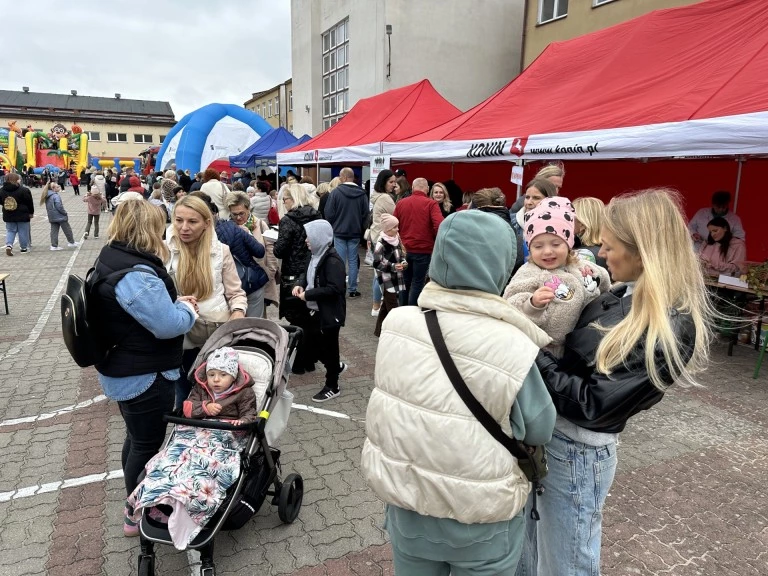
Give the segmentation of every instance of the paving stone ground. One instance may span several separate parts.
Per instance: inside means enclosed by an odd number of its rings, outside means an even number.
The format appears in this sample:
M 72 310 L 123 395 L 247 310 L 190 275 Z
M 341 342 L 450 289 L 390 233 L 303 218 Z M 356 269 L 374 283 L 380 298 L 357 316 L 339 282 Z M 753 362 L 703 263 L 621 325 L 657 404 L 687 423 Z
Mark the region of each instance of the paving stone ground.
M 8 420 L 44 414 L 96 398 L 101 393 L 93 369 L 80 369 L 71 361 L 61 338 L 58 299 L 65 271 L 83 274 L 91 266 L 106 236 L 109 215 L 102 216 L 102 239 L 88 239 L 79 250 L 48 251 L 48 223 L 40 216 L 33 221 L 33 251 L 9 258 L 0 253 L 0 272 L 8 272 L 9 316 L 0 315 L 0 383 L 4 398 L 0 408 L 0 575 L 135 575 L 138 540 L 123 537 L 121 529 L 124 488 L 120 478 L 36 493 L 29 487 L 118 470 L 124 428 L 115 403 L 104 401 L 37 421 L 7 425 Z M 750 378 L 757 356 L 753 349 L 738 346 L 732 358 L 726 357 L 724 343 L 712 348 L 712 366 L 701 378 L 703 388 L 673 388 L 659 406 L 633 419 L 621 438 L 618 472 L 608 500 L 604 524 L 602 571 L 608 575 L 768 575 L 768 364 L 757 381 Z M 350 421 L 295 409 L 281 443 L 284 474 L 294 470 L 304 475 L 306 492 L 300 517 L 292 526 L 281 525 L 274 508 L 267 505 L 240 531 L 220 534 L 215 542 L 218 574 L 248 575 L 392 575 L 391 551 L 381 526 L 383 506 L 365 484 L 359 470 L 366 404 L 372 385 L 376 341 L 372 334 L 374 319 L 369 316 L 371 271 L 364 267 L 361 282 L 362 299 L 348 302 L 349 319 L 342 333 L 341 351 L 350 368 L 342 377 L 342 396 L 322 407 L 351 416 Z M 197 555 L 159 547 L 157 574 L 175 575 L 198 574 Z M 290 385 L 299 404 L 311 404 L 311 397 L 323 384 L 322 371 L 293 378 Z M 76 236 L 83 236 L 86 206 L 67 189 L 63 196 Z M 20 490 L 11 500 L 1 495 Z

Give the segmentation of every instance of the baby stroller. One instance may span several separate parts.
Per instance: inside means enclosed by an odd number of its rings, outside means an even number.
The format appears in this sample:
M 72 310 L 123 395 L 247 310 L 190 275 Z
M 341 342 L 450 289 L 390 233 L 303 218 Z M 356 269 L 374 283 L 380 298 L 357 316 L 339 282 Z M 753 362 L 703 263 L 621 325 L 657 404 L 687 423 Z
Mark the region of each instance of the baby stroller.
M 223 422 L 183 418 L 176 413 L 164 417 L 169 423 L 218 430 L 246 431 L 245 448 L 240 454 L 240 474 L 211 518 L 186 547 L 199 550 L 201 559 L 201 576 L 215 576 L 215 566 L 213 561 L 214 539 L 219 530 L 231 530 L 240 528 L 256 514 L 267 496 L 272 496 L 271 505 L 277 505 L 279 518 L 286 523 L 292 523 L 297 517 L 303 500 L 303 478 L 298 474 L 291 474 L 282 480 L 280 474 L 280 451 L 274 446 L 287 425 L 293 396 L 286 388 L 296 346 L 302 335 L 301 330 L 293 326 L 283 327 L 269 320 L 253 318 L 244 318 L 227 322 L 214 332 L 200 351 L 190 372 L 190 378 L 212 351 L 223 346 L 229 346 L 239 351 L 240 365 L 253 377 L 253 386 L 260 412 L 256 422 L 237 426 Z M 155 543 L 174 545 L 167 524 L 150 515 L 150 510 L 144 509 L 139 523 L 141 548 L 138 566 L 138 576 L 151 576 L 155 574 Z M 178 430 L 175 425 L 165 446 L 172 442 Z

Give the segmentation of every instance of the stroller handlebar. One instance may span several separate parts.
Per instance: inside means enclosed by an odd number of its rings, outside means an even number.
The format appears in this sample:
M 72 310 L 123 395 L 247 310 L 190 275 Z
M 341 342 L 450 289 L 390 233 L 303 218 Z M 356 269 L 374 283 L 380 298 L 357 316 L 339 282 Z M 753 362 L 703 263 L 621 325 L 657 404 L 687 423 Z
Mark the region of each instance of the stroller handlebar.
M 263 432 L 264 427 L 267 420 L 259 416 L 256 421 L 237 425 L 217 420 L 197 419 L 186 418 L 182 416 L 178 416 L 176 412 L 163 415 L 163 420 L 168 423 L 184 425 L 201 428 L 232 431 L 250 431 L 255 427 Z

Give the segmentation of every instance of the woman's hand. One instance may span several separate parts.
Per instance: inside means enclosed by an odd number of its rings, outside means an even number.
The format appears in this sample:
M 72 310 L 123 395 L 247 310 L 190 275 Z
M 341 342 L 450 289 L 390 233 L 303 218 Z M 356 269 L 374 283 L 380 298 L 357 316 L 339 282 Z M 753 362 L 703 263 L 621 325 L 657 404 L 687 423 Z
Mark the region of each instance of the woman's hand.
M 206 409 L 208 413 L 214 416 L 216 416 L 221 412 L 222 408 L 222 406 L 218 403 L 213 402 L 215 403 L 210 403 L 206 404 Z
M 294 286 L 294 287 L 291 292 L 294 297 L 298 297 L 300 299 L 304 300 L 304 295 L 305 289 L 300 286 Z
M 536 308 L 545 308 L 549 303 L 553 301 L 555 297 L 555 293 L 551 288 L 546 286 L 542 286 L 535 291 L 531 297 L 531 304 Z
M 194 309 L 196 313 L 200 310 L 198 310 L 197 300 L 195 296 L 179 296 L 176 301 L 181 301 L 189 303 Z
M 245 313 L 241 310 L 233 310 L 230 315 L 229 320 L 234 320 L 242 318 L 245 318 Z

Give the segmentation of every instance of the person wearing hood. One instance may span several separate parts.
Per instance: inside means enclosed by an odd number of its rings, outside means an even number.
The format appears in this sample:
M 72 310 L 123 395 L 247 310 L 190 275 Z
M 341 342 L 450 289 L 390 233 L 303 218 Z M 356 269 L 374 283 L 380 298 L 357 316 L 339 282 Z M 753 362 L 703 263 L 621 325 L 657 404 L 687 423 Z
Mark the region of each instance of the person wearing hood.
M 334 234 L 334 246 L 340 257 L 348 264 L 348 290 L 350 298 L 359 297 L 358 286 L 359 257 L 358 252 L 359 243 L 362 236 L 369 211 L 369 201 L 364 190 L 354 182 L 354 171 L 350 168 L 346 167 L 341 170 L 339 177 L 342 182 L 337 188 L 331 191 L 330 196 L 324 208 L 325 219 L 331 224 Z
M 50 224 L 50 238 L 51 240 L 50 251 L 56 251 L 64 249 L 58 246 L 59 230 L 62 230 L 68 242 L 68 247 L 76 247 L 80 245 L 75 241 L 71 227 L 68 221 L 68 215 L 63 205 L 60 195 L 61 187 L 56 183 L 52 182 L 48 182 L 43 187 L 39 205 L 46 207 L 47 217 Z
M 86 193 L 83 200 L 87 205 L 88 217 L 83 239 L 87 240 L 90 233 L 91 225 L 94 224 L 94 238 L 99 239 L 99 221 L 101 211 L 106 208 L 107 204 L 105 194 L 105 181 L 103 175 L 99 174 L 93 180 Z
M 339 396 L 340 392 L 338 380 L 340 374 L 346 370 L 347 365 L 340 361 L 339 342 L 340 327 L 344 326 L 346 315 L 345 288 L 345 270 L 344 263 L 333 247 L 334 235 L 330 222 L 320 219 L 305 224 L 306 243 L 311 252 L 311 258 L 306 272 L 300 278 L 291 293 L 305 303 L 310 315 L 309 331 L 307 341 L 318 347 L 317 354 L 326 369 L 326 378 L 324 388 L 312 397 L 313 401 L 321 403 Z
M 282 201 L 287 213 L 279 220 L 278 237 L 274 244 L 273 251 L 274 256 L 282 260 L 280 272 L 280 294 L 279 317 L 284 317 L 293 325 L 301 327 L 306 331 L 309 324 L 309 311 L 302 301 L 292 295 L 292 291 L 302 274 L 306 272 L 312 254 L 306 244 L 306 232 L 303 224 L 320 219 L 320 215 L 315 209 L 308 205 L 305 190 L 299 184 L 293 183 L 285 186 L 282 191 Z M 306 346 L 303 342 L 298 348 L 293 368 L 294 373 L 301 374 L 308 370 L 314 370 L 314 362 L 306 353 Z
M 6 229 L 6 245 L 5 250 L 7 256 L 13 256 L 12 248 L 17 235 L 22 253 L 27 253 L 31 241 L 30 234 L 30 220 L 34 215 L 34 204 L 30 190 L 26 187 L 21 185 L 19 173 L 11 173 L 6 176 L 6 180 L 0 191 L 0 205 L 2 205 L 2 214 Z
M 422 309 L 412 306 L 394 308 L 384 322 L 376 356 L 375 384 L 366 413 L 366 438 L 362 452 L 361 470 L 368 484 L 386 505 L 385 521 L 393 551 L 394 571 L 400 576 L 431 574 L 514 574 L 523 548 L 525 529 L 524 506 L 531 488 L 515 457 L 475 418 L 455 389 L 434 349 Z M 417 299 L 419 307 L 434 310 L 449 352 L 470 392 L 507 434 L 530 445 L 542 445 L 550 440 L 557 414 L 535 362 L 539 348 L 550 342 L 546 334 L 500 296 L 517 255 L 513 229 L 496 216 L 473 210 L 451 214 L 439 228 L 429 269 L 430 281 Z

